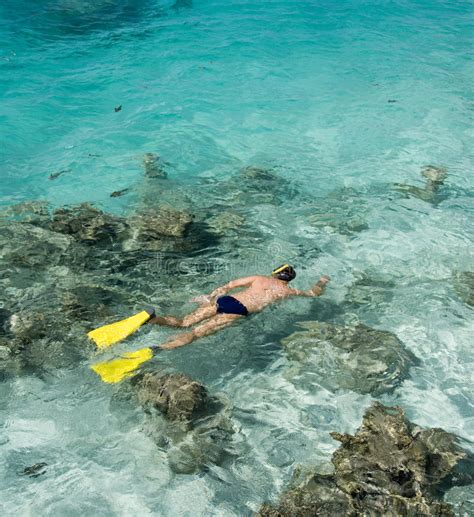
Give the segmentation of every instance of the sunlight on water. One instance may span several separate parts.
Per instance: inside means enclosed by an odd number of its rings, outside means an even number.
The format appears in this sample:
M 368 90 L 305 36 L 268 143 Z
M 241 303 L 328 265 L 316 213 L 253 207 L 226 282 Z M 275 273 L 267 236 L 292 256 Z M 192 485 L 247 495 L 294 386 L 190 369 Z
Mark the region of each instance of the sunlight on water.
M 397 388 L 376 397 L 386 404 L 403 406 L 409 419 L 423 427 L 440 427 L 468 441 L 474 436 L 472 404 L 472 282 L 468 297 L 466 272 L 473 271 L 473 190 L 472 6 L 467 2 L 397 2 L 325 1 L 217 2 L 213 0 L 43 0 L 36 2 L 5 0 L 0 6 L 0 147 L 2 228 L 0 326 L 4 328 L 11 313 L 37 311 L 47 315 L 31 328 L 46 328 L 9 356 L 6 330 L 0 336 L 0 387 L 0 490 L 4 515 L 249 515 L 281 492 L 298 464 L 315 465 L 327 472 L 336 443 L 328 432 L 354 432 L 372 398 L 365 390 L 330 389 L 339 383 L 330 355 L 301 369 L 281 346 L 286 337 L 301 330 L 297 322 L 320 321 L 343 325 L 363 324 L 393 333 L 417 361 Z M 231 455 L 192 473 L 178 474 L 172 468 L 173 443 L 157 437 L 147 414 L 125 397 L 127 388 L 101 384 L 88 367 L 96 354 L 83 335 L 88 329 L 151 304 L 163 312 L 181 315 L 194 308 L 189 299 L 237 276 L 268 273 L 285 260 L 296 264 L 298 288 L 307 288 L 323 274 L 331 275 L 331 284 L 323 299 L 288 301 L 188 347 L 155 357 L 145 371 L 179 371 L 203 383 L 229 410 L 233 429 Z M 16 234 L 5 221 L 19 218 L 10 208 L 17 203 L 41 200 L 51 209 L 86 202 L 119 217 L 130 216 L 130 236 L 118 245 L 75 248 L 65 236 L 47 244 L 43 233 Z M 159 205 L 186 212 L 192 229 L 183 247 L 141 250 L 136 245 L 139 230 L 135 212 Z M 147 327 L 115 349 L 121 352 L 162 343 L 172 331 Z M 429 182 L 428 164 L 447 173 L 444 183 Z M 68 250 L 46 267 L 36 253 L 44 243 L 43 257 L 54 257 L 57 249 Z M 86 305 L 100 288 L 101 304 L 88 312 Z M 59 307 L 66 306 L 77 319 L 67 325 Z M 464 501 L 468 488 L 454 490 L 453 501 Z M 27 476 L 25 468 L 34 465 L 39 472 Z

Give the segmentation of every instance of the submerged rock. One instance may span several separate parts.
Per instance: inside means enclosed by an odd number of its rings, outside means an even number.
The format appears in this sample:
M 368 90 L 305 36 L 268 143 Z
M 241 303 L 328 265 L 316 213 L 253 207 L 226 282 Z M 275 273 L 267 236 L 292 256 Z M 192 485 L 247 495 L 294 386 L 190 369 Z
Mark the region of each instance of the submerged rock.
M 12 355 L 12 351 L 6 339 L 0 338 L 0 361 L 5 361 L 9 359 Z
M 156 251 L 167 249 L 171 239 L 184 239 L 193 221 L 193 217 L 189 214 L 170 207 L 163 206 L 156 209 L 151 209 L 132 216 L 129 220 L 131 238 L 124 243 L 124 248 L 128 250 L 137 249 L 158 250 Z
M 384 313 L 390 310 L 392 301 L 395 294 L 396 283 L 389 277 L 383 274 L 364 273 L 358 278 L 353 283 L 348 289 L 343 302 L 340 307 L 346 314 L 351 313 L 355 313 L 360 320 L 369 321 L 373 324 L 377 324 L 383 317 Z
M 394 294 L 394 290 L 396 286 L 395 282 L 390 279 L 379 276 L 372 276 L 364 275 L 353 283 L 348 290 L 345 300 L 346 303 L 357 306 L 361 306 L 380 309 L 381 305 L 386 305 L 392 301 Z
M 240 171 L 236 179 L 239 183 L 239 188 L 244 192 L 251 194 L 258 194 L 272 200 L 271 201 L 272 204 L 279 204 L 293 198 L 298 194 L 298 190 L 292 182 L 276 173 L 273 169 L 256 167 L 257 166 L 247 166 Z
M 453 281 L 454 287 L 459 297 L 469 306 L 474 307 L 474 272 L 465 271 L 463 272 L 456 272 L 453 276 Z
M 9 326 L 9 322 L 12 315 L 12 313 L 8 310 L 2 307 L 0 307 L 0 336 L 6 334 Z
M 26 201 L 8 207 L 0 211 L 0 218 L 3 219 L 20 220 L 23 222 L 30 222 L 37 223 L 49 220 L 49 207 L 47 201 Z
M 135 228 L 138 228 L 140 236 L 145 240 L 149 240 L 161 236 L 177 238 L 181 238 L 185 237 L 186 233 L 193 221 L 193 217 L 189 213 L 180 211 L 173 208 L 164 206 L 154 210 L 150 210 L 139 215 L 139 221 L 136 220 Z
M 89 352 L 85 334 L 87 330 L 116 319 L 117 314 L 126 314 L 132 306 L 143 306 L 155 292 L 157 284 L 163 289 L 177 280 L 159 266 L 156 256 L 149 252 L 156 242 L 172 255 L 168 262 L 179 267 L 184 255 L 179 248 L 188 242 L 187 231 L 193 219 L 188 213 L 165 207 L 128 217 L 119 217 L 104 212 L 88 204 L 59 208 L 51 214 L 45 204 L 29 204 L 12 208 L 0 223 L 0 357 L 4 358 L 0 368 L 1 376 L 34 371 L 41 374 L 48 370 L 67 366 Z M 136 233 L 135 250 L 126 251 L 127 240 Z
M 447 171 L 445 168 L 431 165 L 427 165 L 422 167 L 421 174 L 431 185 L 442 185 L 447 176 Z
M 214 396 L 210 396 L 203 385 L 181 373 L 159 374 L 146 373 L 131 380 L 136 392 L 138 401 L 142 405 L 149 417 L 147 427 L 157 444 L 168 449 L 168 460 L 173 471 L 177 473 L 191 473 L 202 469 L 209 463 L 220 464 L 233 452 L 232 437 L 234 431 L 230 416 L 230 408 L 228 402 Z
M 272 169 L 264 168 L 253 166 L 248 166 L 241 169 L 240 174 L 243 180 L 253 181 L 256 182 L 260 182 L 267 185 L 278 182 L 278 177 Z
M 237 232 L 245 222 L 244 217 L 234 211 L 230 210 L 225 210 L 210 217 L 207 221 L 208 226 L 214 231 L 218 234 L 227 235 L 231 232 Z
M 28 311 L 16 313 L 11 316 L 9 324 L 9 330 L 14 337 L 16 339 L 22 342 L 28 342 L 37 339 L 44 338 L 48 332 L 48 323 L 44 314 L 40 312 Z
M 68 237 L 34 225 L 29 223 L 10 221 L 8 222 L 0 223 L 0 247 L 2 251 L 0 258 L 0 262 L 5 270 L 13 268 L 38 268 L 43 269 L 49 266 L 61 264 L 69 260 L 68 255 L 74 256 L 73 241 Z
M 59 208 L 53 212 L 50 229 L 56 232 L 72 236 L 77 241 L 83 244 L 96 244 L 104 241 L 109 243 L 125 232 L 126 224 L 123 219 L 104 212 L 87 203 L 76 206 Z
M 63 282 L 69 286 L 81 278 L 87 252 L 86 247 L 80 245 L 70 236 L 51 231 L 41 225 L 50 223 L 49 216 L 45 221 L 30 223 L 13 220 L 0 223 L 0 304 L 2 308 L 0 315 L 1 357 L 5 359 L 0 366 L 2 375 L 16 375 L 26 371 L 44 372 L 47 368 L 55 369 L 69 364 L 78 358 L 80 348 L 73 340 L 76 333 L 84 334 L 84 328 L 76 329 L 74 323 L 61 309 L 60 299 L 64 290 Z
M 131 301 L 125 294 L 119 290 L 97 285 L 86 285 L 82 284 L 70 288 L 60 293 L 61 309 L 68 317 L 82 322 L 95 320 L 98 318 L 104 318 L 113 314 L 113 307 L 122 304 L 130 303 Z
M 145 177 L 149 178 L 166 179 L 167 177 L 167 173 L 164 168 L 164 164 L 160 157 L 157 154 L 148 152 L 144 154 L 143 161 L 143 165 L 145 172 Z
M 417 363 L 416 357 L 404 347 L 401 341 L 391 332 L 371 328 L 362 324 L 351 326 L 342 326 L 325 323 L 308 321 L 297 324 L 305 330 L 295 332 L 281 341 L 288 358 L 294 362 L 291 369 L 291 381 L 297 383 L 305 383 L 307 376 L 311 381 L 317 373 L 318 383 L 331 390 L 348 389 L 364 394 L 369 393 L 376 395 L 393 390 L 397 386 L 409 375 L 409 368 Z
M 370 204 L 363 194 L 351 188 L 342 188 L 332 192 L 324 198 L 319 199 L 308 208 L 304 209 L 307 220 L 314 227 L 349 236 L 363 231 L 369 228 L 367 221 L 370 209 Z
M 280 205 L 286 201 L 295 197 L 299 193 L 293 183 L 287 179 L 280 176 L 272 169 L 253 166 L 249 166 L 241 169 L 238 173 L 226 180 L 213 185 L 213 190 L 219 198 L 224 199 L 233 206 L 248 206 L 253 208 L 258 204 Z
M 399 407 L 387 407 L 375 402 L 365 413 L 362 424 L 354 436 L 346 434 L 331 433 L 332 437 L 342 443 L 332 456 L 334 471 L 331 475 L 297 471 L 291 488 L 285 492 L 277 505 L 264 504 L 258 513 L 259 517 L 330 516 L 338 515 L 355 517 L 359 515 L 374 516 L 454 516 L 451 506 L 437 499 L 453 484 L 454 475 L 458 466 L 467 455 L 457 444 L 455 436 L 440 429 L 421 429 L 406 420 L 403 410 Z
M 46 473 L 46 468 L 48 464 L 45 462 L 40 462 L 24 468 L 22 474 L 34 478 L 38 477 Z
M 396 184 L 395 189 L 400 192 L 404 193 L 408 196 L 412 196 L 429 203 L 436 205 L 446 198 L 439 191 L 447 176 L 447 172 L 445 168 L 431 165 L 422 166 L 421 172 L 421 176 L 427 180 L 423 188 L 411 185 L 403 184 Z
M 36 283 L 19 287 L 10 287 L 6 293 L 0 289 L 0 303 L 5 305 L 0 312 L 0 338 L 3 334 L 1 356 L 9 356 L 15 359 L 15 373 L 34 370 L 38 373 L 68 366 L 89 353 L 86 331 L 102 324 L 116 320 L 120 309 L 125 305 L 132 306 L 136 304 L 136 298 L 132 293 L 128 294 L 118 287 L 111 288 L 92 283 L 85 274 L 74 272 L 64 266 L 48 268 L 42 278 L 32 274 Z M 18 276 L 23 279 L 24 273 L 20 272 Z M 26 281 L 31 277 L 26 276 Z
M 72 331 L 71 326 L 60 312 L 52 310 L 21 310 L 11 315 L 8 329 L 10 338 L 6 341 L 11 355 L 16 357 L 19 366 L 23 369 L 33 368 L 39 371 L 61 368 L 77 361 L 80 353 L 76 346 L 71 346 L 71 340 Z
M 169 421 L 185 423 L 187 425 L 191 425 L 192 420 L 204 410 L 208 401 L 208 396 L 207 391 L 203 385 L 187 377 L 183 374 L 170 374 L 159 376 L 145 373 L 139 382 L 138 397 L 140 404 L 146 408 L 152 407 L 159 410 Z

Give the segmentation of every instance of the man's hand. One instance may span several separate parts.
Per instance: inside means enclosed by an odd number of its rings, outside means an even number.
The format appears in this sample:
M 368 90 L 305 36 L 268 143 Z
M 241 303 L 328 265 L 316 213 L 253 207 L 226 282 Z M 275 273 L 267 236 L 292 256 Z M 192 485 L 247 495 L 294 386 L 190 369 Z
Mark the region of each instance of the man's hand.
M 311 291 L 315 296 L 319 296 L 323 294 L 326 286 L 330 279 L 327 275 L 323 275 L 311 290 Z

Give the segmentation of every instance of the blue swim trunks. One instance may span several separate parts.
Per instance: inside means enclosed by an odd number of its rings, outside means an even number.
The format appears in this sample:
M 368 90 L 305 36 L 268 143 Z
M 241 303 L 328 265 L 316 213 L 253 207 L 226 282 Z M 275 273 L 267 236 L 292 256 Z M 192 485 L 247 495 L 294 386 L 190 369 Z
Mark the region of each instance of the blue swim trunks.
M 222 314 L 233 314 L 247 316 L 248 312 L 247 308 L 239 301 L 235 298 L 227 295 L 219 297 L 216 301 L 217 309 L 217 313 Z

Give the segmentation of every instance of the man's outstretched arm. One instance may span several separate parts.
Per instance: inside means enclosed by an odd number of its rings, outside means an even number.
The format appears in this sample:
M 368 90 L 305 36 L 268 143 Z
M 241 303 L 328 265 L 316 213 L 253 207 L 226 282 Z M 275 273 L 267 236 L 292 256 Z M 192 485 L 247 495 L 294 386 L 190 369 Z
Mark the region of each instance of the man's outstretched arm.
M 310 289 L 306 291 L 295 290 L 295 295 L 299 296 L 314 297 L 320 296 L 324 293 L 326 286 L 330 279 L 327 275 L 323 275 L 315 285 Z

